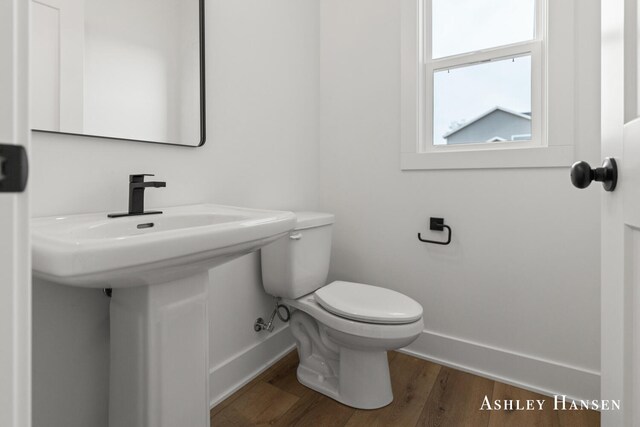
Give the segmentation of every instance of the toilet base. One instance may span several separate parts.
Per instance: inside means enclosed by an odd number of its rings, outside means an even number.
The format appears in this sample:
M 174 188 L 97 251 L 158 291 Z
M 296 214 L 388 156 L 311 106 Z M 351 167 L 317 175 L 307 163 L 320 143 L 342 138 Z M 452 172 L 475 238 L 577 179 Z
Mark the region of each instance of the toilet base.
M 393 397 L 390 379 L 387 356 L 386 352 L 363 352 L 342 348 L 340 354 L 340 371 L 338 377 L 325 377 L 300 363 L 297 370 L 297 377 L 300 383 L 345 405 L 359 409 L 377 409 L 388 405 L 393 401 Z
M 391 403 L 393 399 L 387 354 L 385 350 L 377 349 L 364 349 L 360 350 L 338 345 L 328 339 L 326 328 L 310 316 L 300 311 L 295 311 L 291 318 L 291 330 L 296 340 L 300 361 L 297 371 L 297 378 L 302 384 L 343 404 L 360 409 L 375 409 L 383 407 Z

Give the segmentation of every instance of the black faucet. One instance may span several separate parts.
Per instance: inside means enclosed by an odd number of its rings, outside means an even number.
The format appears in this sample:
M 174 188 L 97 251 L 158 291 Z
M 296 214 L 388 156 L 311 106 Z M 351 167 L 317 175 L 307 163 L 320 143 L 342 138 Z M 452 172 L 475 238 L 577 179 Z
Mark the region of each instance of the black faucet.
M 129 192 L 129 209 L 128 213 L 117 213 L 108 215 L 109 218 L 115 218 L 129 216 L 150 215 L 163 213 L 160 211 L 144 211 L 144 190 L 147 188 L 157 188 L 166 187 L 166 182 L 155 181 L 145 182 L 144 180 L 146 176 L 155 176 L 152 174 L 137 174 L 135 175 L 130 175 Z

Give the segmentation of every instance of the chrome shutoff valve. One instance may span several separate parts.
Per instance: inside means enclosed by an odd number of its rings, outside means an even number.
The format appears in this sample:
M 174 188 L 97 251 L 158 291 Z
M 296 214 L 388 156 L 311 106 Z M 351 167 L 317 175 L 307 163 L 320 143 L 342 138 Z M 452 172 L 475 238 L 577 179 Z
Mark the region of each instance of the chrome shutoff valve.
M 255 320 L 254 327 L 254 331 L 258 332 L 265 331 L 272 332 L 274 328 L 274 321 L 276 314 L 279 319 L 285 323 L 289 321 L 290 317 L 290 312 L 287 306 L 279 303 L 280 299 L 276 297 L 275 302 L 275 306 L 268 323 L 265 323 L 263 318 L 259 318 Z

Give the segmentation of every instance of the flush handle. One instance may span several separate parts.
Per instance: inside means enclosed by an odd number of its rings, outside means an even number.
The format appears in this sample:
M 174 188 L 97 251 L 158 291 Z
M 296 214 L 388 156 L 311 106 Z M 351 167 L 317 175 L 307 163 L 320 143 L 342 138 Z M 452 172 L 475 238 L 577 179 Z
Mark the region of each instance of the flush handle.
M 302 233 L 292 233 L 294 234 L 290 234 L 289 237 L 292 240 L 301 240 L 302 238 Z

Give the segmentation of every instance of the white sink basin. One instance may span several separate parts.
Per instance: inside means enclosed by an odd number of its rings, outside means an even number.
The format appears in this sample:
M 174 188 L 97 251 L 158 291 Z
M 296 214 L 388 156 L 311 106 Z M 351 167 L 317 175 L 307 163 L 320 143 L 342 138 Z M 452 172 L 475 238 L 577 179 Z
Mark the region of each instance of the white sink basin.
M 114 288 L 110 305 L 110 361 L 109 427 L 141 427 L 172 426 L 209 427 L 208 298 L 210 268 L 256 250 L 284 235 L 295 227 L 295 215 L 290 212 L 257 210 L 214 205 L 197 205 L 163 209 L 164 214 L 116 218 L 108 218 L 107 213 L 36 219 L 32 221 L 34 274 L 43 279 L 67 285 L 95 288 Z
M 257 249 L 276 239 L 294 227 L 296 217 L 290 212 L 257 210 L 214 205 L 198 205 L 163 209 L 164 214 L 107 219 L 107 213 L 44 218 L 32 220 L 33 246 L 33 267 L 35 275 L 50 281 L 74 286 L 103 288 L 108 287 L 115 288 L 157 284 L 193 274 L 194 270 L 210 268 Z

